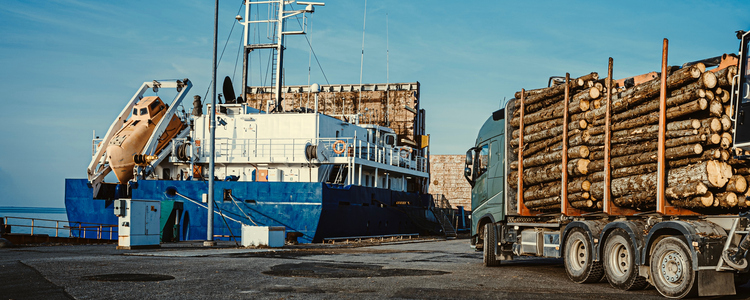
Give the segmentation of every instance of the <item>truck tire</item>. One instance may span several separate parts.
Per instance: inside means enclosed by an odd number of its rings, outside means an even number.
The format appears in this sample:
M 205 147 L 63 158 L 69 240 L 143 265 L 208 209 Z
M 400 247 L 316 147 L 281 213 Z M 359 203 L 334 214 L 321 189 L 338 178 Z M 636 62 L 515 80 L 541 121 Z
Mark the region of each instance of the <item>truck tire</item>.
M 564 249 L 564 263 L 566 272 L 568 276 L 573 282 L 580 283 L 592 283 L 600 281 L 604 274 L 602 264 L 593 260 L 593 247 L 588 235 L 581 228 L 574 228 L 570 233 L 565 242 Z
M 674 237 L 668 237 L 661 240 L 655 245 L 650 260 L 650 269 L 654 286 L 661 295 L 670 298 L 680 298 L 697 296 L 697 271 L 693 269 L 693 263 L 691 253 L 685 242 L 678 238 Z
M 483 262 L 485 267 L 489 267 L 498 266 L 499 262 L 496 257 L 495 253 L 496 237 L 496 233 L 495 224 L 489 223 L 484 226 L 483 252 Z
M 634 246 L 626 231 L 622 229 L 615 229 L 609 236 L 606 241 L 604 247 L 604 256 L 602 260 L 605 274 L 611 286 L 623 290 L 633 290 L 642 289 L 646 287 L 648 283 L 645 277 L 639 276 L 638 268 L 635 263 L 635 258 L 637 254 Z

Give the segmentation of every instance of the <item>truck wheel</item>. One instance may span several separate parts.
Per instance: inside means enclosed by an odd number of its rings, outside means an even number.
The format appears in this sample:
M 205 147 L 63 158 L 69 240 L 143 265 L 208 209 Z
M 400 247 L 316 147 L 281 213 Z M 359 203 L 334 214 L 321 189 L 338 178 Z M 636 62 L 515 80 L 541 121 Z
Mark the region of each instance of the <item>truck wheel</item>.
M 692 256 L 690 251 L 686 244 L 682 240 L 675 237 L 668 237 L 659 241 L 655 246 L 650 261 L 650 269 L 655 287 L 663 296 L 670 298 L 683 298 L 697 295 L 696 272 L 693 268 Z
M 591 246 L 591 241 L 581 228 L 577 228 L 572 230 L 565 243 L 564 250 L 564 263 L 566 272 L 568 276 L 573 282 L 580 283 L 591 283 L 598 282 L 604 275 L 601 262 L 597 262 L 593 261 L 593 250 Z
M 483 262 L 486 267 L 498 266 L 499 262 L 496 257 L 495 253 L 496 237 L 496 233 L 495 224 L 489 223 L 484 226 L 483 252 Z
M 611 286 L 623 290 L 633 290 L 645 288 L 648 284 L 646 278 L 638 275 L 638 269 L 635 263 L 635 249 L 627 233 L 621 229 L 615 229 L 608 238 L 605 243 L 603 262 L 604 271 Z

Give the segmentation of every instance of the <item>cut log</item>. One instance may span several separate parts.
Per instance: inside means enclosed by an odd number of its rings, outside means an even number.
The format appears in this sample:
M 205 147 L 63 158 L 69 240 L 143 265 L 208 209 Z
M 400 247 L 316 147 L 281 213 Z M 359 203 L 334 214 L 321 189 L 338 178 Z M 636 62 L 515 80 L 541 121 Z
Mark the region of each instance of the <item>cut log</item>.
M 556 196 L 552 197 L 546 198 L 541 199 L 528 201 L 524 201 L 524 205 L 531 209 L 531 208 L 535 208 L 545 206 L 557 204 L 561 204 L 561 200 L 560 196 Z
M 524 126 L 524 135 L 532 134 L 560 126 L 563 124 L 563 118 L 554 119 L 542 122 Z M 588 125 L 586 120 L 580 120 L 576 122 L 570 122 L 569 127 L 569 131 L 577 129 L 586 129 Z M 520 131 L 516 129 L 512 133 L 512 138 L 516 140 L 519 136 Z
M 594 206 L 594 202 L 591 200 L 590 200 L 586 199 L 588 200 L 573 201 L 569 202 L 572 207 L 581 209 L 586 208 L 590 208 Z
M 716 133 L 722 130 L 722 125 L 719 118 L 708 118 L 700 121 L 701 123 L 701 127 L 709 129 L 711 133 Z
M 612 115 L 612 122 L 616 122 L 629 119 L 649 113 L 654 111 L 658 111 L 660 103 L 658 98 L 656 98 L 643 104 L 618 114 Z M 696 90 L 692 90 L 682 94 L 672 97 L 667 98 L 667 107 L 672 107 L 684 104 L 688 102 L 693 101 L 700 98 L 697 94 Z
M 625 177 L 650 173 L 656 172 L 657 168 L 657 163 L 651 163 L 649 164 L 644 164 L 613 169 L 611 175 L 613 179 Z M 587 176 L 587 179 L 592 182 L 599 182 L 604 180 L 604 171 L 597 171 Z
M 536 112 L 527 114 L 524 115 L 524 126 L 562 117 L 563 113 L 564 104 L 562 101 Z M 569 104 L 569 114 L 577 114 L 585 111 L 589 109 L 589 105 L 588 102 L 584 103 L 580 102 Z M 514 112 L 514 117 L 511 118 L 510 123 L 512 127 L 519 127 L 520 123 L 520 114 L 516 116 Z
M 524 158 L 524 167 L 532 167 L 539 166 L 562 161 L 562 150 L 551 152 L 543 152 L 536 155 L 528 158 Z M 579 146 L 568 148 L 568 159 L 583 158 L 587 158 L 589 155 L 589 150 L 587 146 L 583 145 Z
M 612 158 L 610 163 L 611 167 L 615 169 L 655 162 L 657 161 L 657 151 L 649 152 L 629 155 Z M 701 154 L 703 150 L 702 146 L 699 144 L 694 144 L 690 145 L 687 145 L 665 149 L 665 157 L 668 159 L 672 159 Z M 602 159 L 597 161 L 592 161 L 588 166 L 590 174 L 604 169 L 604 162 Z
M 705 194 L 708 190 L 707 186 L 701 182 L 689 182 L 681 184 L 674 186 L 670 186 L 665 189 L 665 196 L 669 199 L 678 199 L 689 198 L 697 195 L 701 195 Z
M 743 194 L 746 192 L 747 188 L 747 182 L 743 175 L 735 175 L 731 177 L 727 183 L 726 187 L 726 191 L 730 192 L 734 192 L 739 194 Z
M 613 203 L 618 206 L 623 207 L 642 208 L 649 207 L 653 207 L 655 204 L 655 199 L 656 195 L 655 192 L 645 191 L 640 192 L 636 192 L 629 194 L 617 197 L 613 197 Z
M 562 84 L 550 87 L 526 91 L 525 104 L 530 104 L 541 99 L 547 98 L 564 93 L 565 85 Z M 591 73 L 572 80 L 570 80 L 570 87 L 573 88 L 580 87 L 584 86 L 585 82 L 589 80 L 598 80 L 598 73 Z M 514 94 L 516 99 L 521 99 L 521 92 L 519 91 Z
M 701 128 L 701 121 L 693 119 L 686 120 L 667 122 L 667 131 L 693 129 L 697 129 Z M 648 133 L 658 132 L 659 126 L 658 124 L 656 125 L 647 125 L 639 127 L 615 131 L 613 133 L 613 137 L 618 137 L 618 136 Z M 606 126 L 597 126 L 588 129 L 590 135 L 598 135 L 604 132 Z
M 528 134 L 524 133 L 524 144 L 528 144 L 550 138 L 555 136 L 562 135 L 563 131 L 563 125 L 559 125 L 548 129 L 534 132 Z M 582 122 L 571 122 L 568 127 L 569 133 L 581 129 L 579 126 Z M 519 142 L 517 133 L 520 130 L 514 130 L 515 137 L 511 141 L 511 147 L 517 147 Z M 526 128 L 524 128 L 524 132 L 526 132 Z
M 528 186 L 541 183 L 553 181 L 561 179 L 562 169 L 562 164 L 551 164 L 543 166 L 528 168 L 524 168 L 524 184 Z M 573 176 L 585 175 L 587 172 L 587 167 L 590 161 L 586 159 L 575 159 L 568 162 L 568 175 Z M 508 176 L 509 183 L 516 185 L 512 182 L 517 182 L 518 178 L 518 171 L 512 171 Z
M 524 200 L 536 200 L 561 195 L 561 181 L 554 181 L 549 183 L 534 185 L 525 189 L 523 194 Z M 568 193 L 588 192 L 590 188 L 590 182 L 584 179 L 574 179 L 568 183 Z
M 732 79 L 736 74 L 737 76 L 737 67 L 735 66 L 729 66 L 729 67 L 719 70 L 715 72 L 717 82 L 717 86 L 725 88 L 730 88 L 732 84 Z
M 577 193 L 569 193 L 568 196 L 568 201 L 571 202 L 575 201 L 588 200 L 590 197 L 589 192 L 579 192 Z
M 554 204 L 552 205 L 537 207 L 532 210 L 539 211 L 558 211 L 561 209 L 561 205 L 559 204 Z
M 720 101 L 716 100 L 711 100 L 709 106 L 709 112 L 711 116 L 716 117 L 722 117 L 720 116 L 724 114 L 724 109 L 723 105 Z
M 668 172 L 667 186 L 676 186 L 685 182 L 694 182 L 698 181 L 703 183 L 709 187 L 720 188 L 724 186 L 731 176 L 731 167 L 723 162 L 713 161 L 706 161 L 683 167 L 670 169 Z M 639 175 L 621 178 L 613 179 L 611 183 L 611 188 L 612 196 L 617 197 L 629 194 L 633 191 L 646 191 L 655 190 L 657 181 L 655 172 L 650 174 Z M 603 182 L 592 183 L 591 192 L 593 197 L 600 199 L 603 197 Z M 730 173 L 728 177 L 724 169 L 724 165 L 730 168 Z
M 712 206 L 714 201 L 714 197 L 713 193 L 709 191 L 702 195 L 697 196 L 690 198 L 676 199 L 672 199 L 668 200 L 672 206 L 686 208 L 703 208 Z
M 708 103 L 706 99 L 703 98 L 667 109 L 667 119 L 670 120 L 685 116 L 708 108 Z M 615 131 L 633 128 L 651 124 L 657 124 L 659 121 L 659 115 L 657 111 L 639 117 L 613 124 L 612 125 L 612 130 Z M 588 120 L 590 124 L 592 120 Z
M 713 92 L 714 91 L 709 90 L 705 90 L 706 96 L 705 98 L 710 101 L 711 101 L 715 100 L 715 96 Z
M 737 206 L 738 200 L 738 198 L 736 194 L 732 192 L 725 192 L 721 193 L 716 193 L 715 196 L 713 206 L 716 206 L 725 208 L 729 208 Z

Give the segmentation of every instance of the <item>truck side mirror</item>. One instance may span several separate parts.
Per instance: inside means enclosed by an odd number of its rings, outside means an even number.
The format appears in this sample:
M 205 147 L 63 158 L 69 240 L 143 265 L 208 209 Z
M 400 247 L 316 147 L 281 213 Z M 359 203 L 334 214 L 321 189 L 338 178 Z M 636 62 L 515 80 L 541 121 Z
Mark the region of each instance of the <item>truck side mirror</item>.
M 471 173 L 471 169 L 467 167 L 464 170 L 464 175 L 465 177 L 470 178 L 472 174 Z
M 474 148 L 470 149 L 466 152 L 464 176 L 470 185 L 473 187 L 475 183 L 472 177 L 473 177 L 472 170 L 471 168 L 473 164 L 473 160 Z

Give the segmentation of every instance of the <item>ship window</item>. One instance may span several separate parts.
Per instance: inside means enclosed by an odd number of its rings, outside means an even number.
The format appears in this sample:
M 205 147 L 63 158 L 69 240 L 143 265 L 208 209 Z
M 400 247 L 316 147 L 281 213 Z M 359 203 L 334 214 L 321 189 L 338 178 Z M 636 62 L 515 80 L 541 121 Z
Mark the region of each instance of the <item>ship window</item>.
M 148 114 L 148 109 L 146 108 L 141 108 L 140 111 L 140 115 L 144 115 Z
M 152 110 L 156 108 L 159 104 L 160 103 L 156 101 L 154 102 L 150 105 L 150 107 Z
M 138 115 L 138 109 L 136 108 L 133 109 L 133 114 L 134 116 Z

